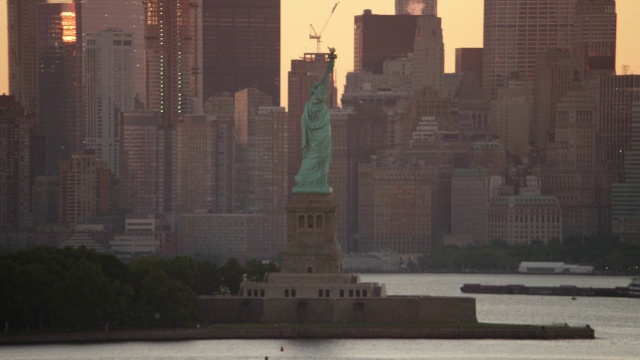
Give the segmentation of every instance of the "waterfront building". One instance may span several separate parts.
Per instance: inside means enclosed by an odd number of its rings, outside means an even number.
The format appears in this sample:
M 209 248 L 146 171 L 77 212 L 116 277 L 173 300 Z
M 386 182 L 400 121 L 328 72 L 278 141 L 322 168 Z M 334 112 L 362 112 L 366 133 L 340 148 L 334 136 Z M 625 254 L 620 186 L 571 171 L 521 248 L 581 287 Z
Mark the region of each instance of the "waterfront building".
M 472 244 L 482 246 L 487 244 L 486 233 L 486 220 L 488 201 L 491 195 L 491 190 L 502 184 L 501 178 L 496 176 L 489 176 L 487 172 L 482 168 L 471 168 L 467 169 L 456 169 L 453 174 L 452 178 L 451 193 L 451 236 L 464 236 L 470 239 Z
M 471 168 L 476 168 L 481 167 L 486 170 L 487 175 L 494 176 L 503 176 L 506 174 L 507 156 L 505 145 L 497 141 L 476 141 L 470 144 L 469 149 L 468 163 Z
M 505 86 L 510 75 L 514 72 L 518 72 L 522 80 L 528 82 L 533 82 L 535 78 L 537 53 L 548 48 L 571 48 L 573 37 L 573 30 L 575 7 L 578 0 L 484 0 L 484 15 L 483 86 L 485 96 L 495 100 L 497 96 L 497 88 Z
M 106 163 L 113 176 L 117 178 L 119 173 L 119 148 L 117 134 L 117 123 L 119 112 L 134 111 L 134 92 L 135 88 L 134 73 L 134 48 L 133 37 L 131 33 L 124 33 L 118 30 L 106 30 L 95 33 L 85 33 L 83 41 L 83 97 L 86 102 L 83 115 L 85 130 L 84 148 L 94 150 L 98 159 Z
M 382 73 L 384 61 L 388 59 L 395 59 L 405 57 L 414 52 L 414 46 L 418 16 L 414 15 L 380 15 L 374 14 L 369 10 L 365 10 L 362 15 L 355 16 L 354 22 L 355 26 L 354 49 L 354 72 L 367 70 L 377 74 Z
M 562 212 L 557 198 L 550 196 L 539 196 L 501 195 L 490 198 L 487 213 L 487 241 L 502 240 L 510 244 L 528 244 L 535 240 L 546 242 L 553 240 L 562 241 Z
M 0 95 L 0 162 L 1 166 L 0 177 L 0 221 L 0 234 L 27 228 L 31 224 L 30 183 L 30 128 L 21 105 L 13 95 Z
M 245 88 L 255 88 L 271 96 L 273 105 L 280 106 L 280 5 L 280 0 L 208 0 L 202 2 L 202 62 L 204 99 L 226 92 L 232 94 Z
M 202 107 L 202 31 L 201 0 L 149 0 L 143 3 L 145 7 L 145 38 L 146 72 L 145 80 L 146 86 L 146 109 L 160 113 L 164 126 L 174 126 L 182 114 L 199 113 Z M 167 162 L 166 167 L 172 168 L 173 164 Z

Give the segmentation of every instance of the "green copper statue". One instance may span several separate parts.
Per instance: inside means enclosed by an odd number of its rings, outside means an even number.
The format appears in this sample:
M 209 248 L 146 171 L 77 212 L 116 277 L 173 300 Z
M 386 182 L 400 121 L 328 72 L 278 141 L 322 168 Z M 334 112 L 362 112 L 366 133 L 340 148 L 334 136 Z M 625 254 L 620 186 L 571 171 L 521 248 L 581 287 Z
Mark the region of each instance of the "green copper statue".
M 293 193 L 330 193 L 332 189 L 328 186 L 327 179 L 332 156 L 331 141 L 331 131 L 329 111 L 324 102 L 329 78 L 334 66 L 336 57 L 334 48 L 329 48 L 330 52 L 328 56 L 329 62 L 327 69 L 321 82 L 315 82 L 311 85 L 310 98 L 305 105 L 301 119 L 302 137 L 302 163 L 299 172 L 295 177 L 296 185 L 293 189 Z

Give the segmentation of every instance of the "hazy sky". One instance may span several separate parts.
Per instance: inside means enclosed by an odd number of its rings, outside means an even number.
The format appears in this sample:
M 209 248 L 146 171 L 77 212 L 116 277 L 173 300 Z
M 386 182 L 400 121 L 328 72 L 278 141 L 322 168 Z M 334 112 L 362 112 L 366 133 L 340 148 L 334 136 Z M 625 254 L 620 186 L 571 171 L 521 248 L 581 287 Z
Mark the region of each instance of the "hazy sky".
M 327 19 L 336 0 L 281 0 L 282 14 L 281 68 L 282 104 L 286 105 L 286 95 L 287 73 L 290 67 L 290 61 L 300 57 L 306 52 L 315 52 L 316 46 L 315 40 L 309 39 L 310 23 L 319 31 Z M 371 9 L 374 14 L 393 14 L 395 0 L 341 0 L 322 36 L 324 50 L 328 46 L 335 47 L 338 55 L 336 66 L 339 94 L 342 90 L 346 73 L 353 70 L 353 20 L 355 15 L 362 14 L 363 9 Z M 455 66 L 455 47 L 482 47 L 483 0 L 438 0 L 438 16 L 442 18 L 445 47 L 445 70 L 453 73 Z M 640 0 L 617 0 L 618 28 L 617 70 L 620 74 L 623 63 L 629 65 L 633 73 L 640 74 Z M 0 39 L 0 93 L 8 93 L 8 80 L 6 32 L 6 0 L 0 0 Z

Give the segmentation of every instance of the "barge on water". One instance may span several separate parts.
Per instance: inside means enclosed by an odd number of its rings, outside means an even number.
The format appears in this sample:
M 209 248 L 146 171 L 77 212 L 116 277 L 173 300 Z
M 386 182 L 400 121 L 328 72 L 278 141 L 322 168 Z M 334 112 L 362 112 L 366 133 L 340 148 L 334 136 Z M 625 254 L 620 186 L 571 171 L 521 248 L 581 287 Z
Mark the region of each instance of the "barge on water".
M 493 285 L 471 284 L 464 284 L 461 288 L 462 293 L 481 294 L 497 294 L 520 295 L 566 296 L 574 297 L 578 296 L 587 297 L 638 297 L 631 293 L 628 287 L 600 288 L 588 287 L 580 287 L 572 285 L 550 286 L 539 286 L 511 285 Z

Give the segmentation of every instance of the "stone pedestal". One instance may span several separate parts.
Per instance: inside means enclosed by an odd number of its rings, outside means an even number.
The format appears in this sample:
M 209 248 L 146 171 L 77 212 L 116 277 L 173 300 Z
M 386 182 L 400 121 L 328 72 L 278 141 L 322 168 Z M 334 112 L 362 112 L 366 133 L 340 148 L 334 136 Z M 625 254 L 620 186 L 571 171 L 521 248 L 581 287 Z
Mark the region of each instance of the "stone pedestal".
M 334 202 L 332 193 L 291 193 L 290 202 L 286 205 L 287 217 L 287 243 L 281 268 L 281 273 L 341 273 L 343 255 L 336 238 L 336 206 Z

